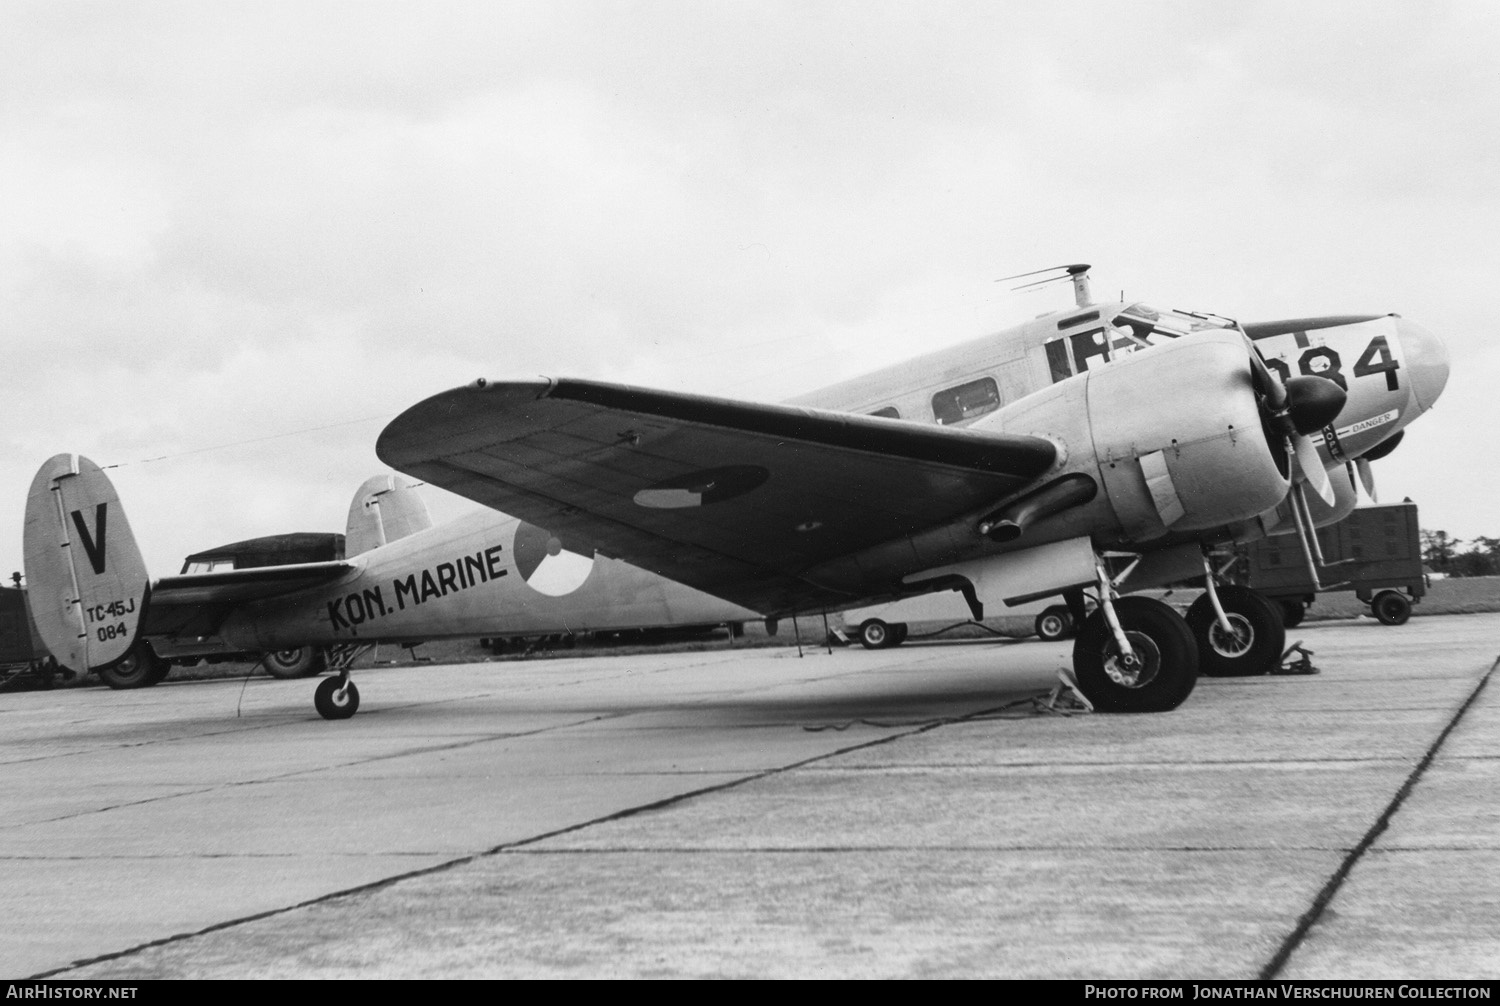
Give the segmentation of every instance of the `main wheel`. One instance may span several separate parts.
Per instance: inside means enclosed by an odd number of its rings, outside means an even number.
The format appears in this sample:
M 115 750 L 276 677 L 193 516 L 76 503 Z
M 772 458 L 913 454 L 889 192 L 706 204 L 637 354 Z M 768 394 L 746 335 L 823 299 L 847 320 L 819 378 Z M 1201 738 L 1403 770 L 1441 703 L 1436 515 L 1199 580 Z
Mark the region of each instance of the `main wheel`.
M 301 678 L 321 672 L 325 665 L 323 652 L 311 646 L 299 647 L 267 652 L 262 655 L 261 661 L 267 673 L 276 678 L 286 680 Z
M 1198 651 L 1193 635 L 1183 618 L 1171 607 L 1153 598 L 1126 596 L 1114 602 L 1115 612 L 1134 654 L 1133 660 L 1122 655 L 1102 610 L 1093 612 L 1082 625 L 1074 645 L 1073 662 L 1080 689 L 1098 711 L 1110 712 L 1153 712 L 1173 709 L 1186 699 L 1195 685 L 1198 672 Z
M 1228 633 L 1220 626 L 1207 592 L 1199 597 L 1188 610 L 1186 618 L 1198 648 L 1200 669 L 1203 674 L 1215 677 L 1248 676 L 1269 673 L 1275 669 L 1285 648 L 1286 628 L 1281 610 L 1258 592 L 1241 586 L 1227 585 L 1218 588 L 1218 597 L 1233 631 Z
M 340 696 L 340 677 L 329 677 L 320 682 L 315 691 L 315 709 L 326 720 L 337 720 L 351 718 L 359 708 L 359 693 L 354 683 L 350 681 L 344 684 Z
M 1072 617 L 1066 606 L 1054 605 L 1046 608 L 1036 616 L 1034 627 L 1036 635 L 1041 639 L 1049 642 L 1062 640 L 1071 634 L 1073 626 Z
M 109 687 L 118 691 L 148 687 L 157 683 L 165 676 L 161 667 L 162 663 L 145 643 L 139 642 L 114 664 L 98 670 L 99 677 Z
M 868 649 L 876 649 L 883 648 L 893 645 L 890 627 L 880 619 L 868 619 L 859 626 L 858 637 L 861 645 Z
M 1408 598 L 1404 595 L 1392 590 L 1384 590 L 1375 595 L 1370 604 L 1372 615 L 1385 625 L 1396 626 L 1404 624 L 1410 617 L 1412 605 Z
M 891 641 L 889 645 L 894 646 L 902 645 L 908 639 L 909 628 L 907 623 L 894 623 L 890 625 Z
M 1283 626 L 1288 629 L 1300 625 L 1304 618 L 1307 606 L 1304 602 L 1283 600 L 1280 604 Z

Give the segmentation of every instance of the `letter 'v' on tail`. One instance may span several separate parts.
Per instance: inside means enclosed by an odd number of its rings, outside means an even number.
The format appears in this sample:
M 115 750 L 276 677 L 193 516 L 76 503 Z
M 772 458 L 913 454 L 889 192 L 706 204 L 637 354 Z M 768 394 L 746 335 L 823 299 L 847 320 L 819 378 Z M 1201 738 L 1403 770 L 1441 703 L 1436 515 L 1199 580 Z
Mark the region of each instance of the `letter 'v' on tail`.
M 24 564 L 33 619 L 44 643 L 59 663 L 80 674 L 113 664 L 125 656 L 137 638 L 148 598 L 149 581 L 141 554 L 112 483 L 99 467 L 83 456 L 60 454 L 44 463 L 33 480 L 26 503 L 24 535 Z

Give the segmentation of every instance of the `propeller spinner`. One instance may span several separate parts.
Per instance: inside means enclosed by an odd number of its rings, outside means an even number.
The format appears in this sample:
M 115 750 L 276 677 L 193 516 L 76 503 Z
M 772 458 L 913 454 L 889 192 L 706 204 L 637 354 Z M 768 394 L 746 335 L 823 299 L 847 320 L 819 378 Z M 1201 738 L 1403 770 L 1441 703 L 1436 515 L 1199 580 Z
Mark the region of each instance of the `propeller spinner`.
M 1260 393 L 1270 427 L 1285 439 L 1289 453 L 1295 458 L 1304 481 L 1308 482 L 1329 506 L 1335 503 L 1335 494 L 1310 435 L 1336 420 L 1347 399 L 1346 391 L 1331 379 L 1315 376 L 1299 376 L 1282 382 L 1273 374 L 1258 350 L 1252 347 L 1251 364 L 1255 388 Z

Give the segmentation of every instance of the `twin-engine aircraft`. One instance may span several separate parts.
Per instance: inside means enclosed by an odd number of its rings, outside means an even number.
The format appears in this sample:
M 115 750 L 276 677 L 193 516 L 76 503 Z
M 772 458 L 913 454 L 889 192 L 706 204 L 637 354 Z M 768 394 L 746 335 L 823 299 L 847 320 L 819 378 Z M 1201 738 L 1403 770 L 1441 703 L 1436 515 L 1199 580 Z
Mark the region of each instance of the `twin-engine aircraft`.
M 149 581 L 109 481 L 87 460 L 61 454 L 39 472 L 28 501 L 26 558 L 39 630 L 62 663 L 78 670 L 148 659 L 161 608 L 207 612 L 199 623 L 246 650 L 329 647 L 338 675 L 319 683 L 315 706 L 328 719 L 352 715 L 359 701 L 344 655 L 371 642 L 489 634 L 514 598 L 494 586 L 531 580 L 546 559 L 570 555 L 659 596 L 672 621 L 775 620 L 942 590 L 958 590 L 981 618 L 984 597 L 1011 603 L 1061 595 L 1081 627 L 1072 654 L 1079 687 L 1097 709 L 1167 711 L 1187 698 L 1199 674 L 1261 673 L 1279 658 L 1284 635 L 1278 609 L 1257 593 L 1217 583 L 1216 554 L 1269 533 L 1296 533 L 1313 575 L 1330 578 L 1311 529 L 1344 516 L 1356 503 L 1359 477 L 1442 392 L 1449 370 L 1444 346 L 1426 330 L 1394 315 L 1360 315 L 1241 325 L 1225 317 L 1090 299 L 1086 266 L 1069 267 L 1078 306 L 776 406 L 571 379 L 513 382 L 479 380 L 412 406 L 382 431 L 376 453 L 391 467 L 484 504 L 490 510 L 391 542 L 344 562 Z M 1198 575 L 1207 587 L 1185 618 L 1161 601 L 1123 593 Z M 608 591 L 579 600 L 609 608 L 630 604 Z

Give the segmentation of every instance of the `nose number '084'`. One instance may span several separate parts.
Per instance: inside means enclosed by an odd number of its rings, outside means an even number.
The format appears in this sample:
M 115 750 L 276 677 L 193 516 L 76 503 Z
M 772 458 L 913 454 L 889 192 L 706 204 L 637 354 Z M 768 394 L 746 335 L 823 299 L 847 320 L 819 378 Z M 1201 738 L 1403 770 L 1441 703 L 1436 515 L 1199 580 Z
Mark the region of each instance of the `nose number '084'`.
M 1373 338 L 1356 362 L 1353 371 L 1355 378 L 1385 374 L 1387 390 L 1399 390 L 1398 370 L 1401 364 L 1392 356 L 1386 336 L 1381 335 Z M 1342 359 L 1337 351 L 1325 345 L 1305 349 L 1297 360 L 1301 375 L 1322 377 L 1332 380 L 1347 392 L 1349 386 L 1342 372 Z M 1278 358 L 1271 358 L 1265 362 L 1284 382 L 1292 377 L 1289 364 Z
M 119 637 L 123 637 L 128 634 L 128 630 L 123 622 L 103 626 L 95 630 L 97 638 L 102 642 L 111 639 Z

